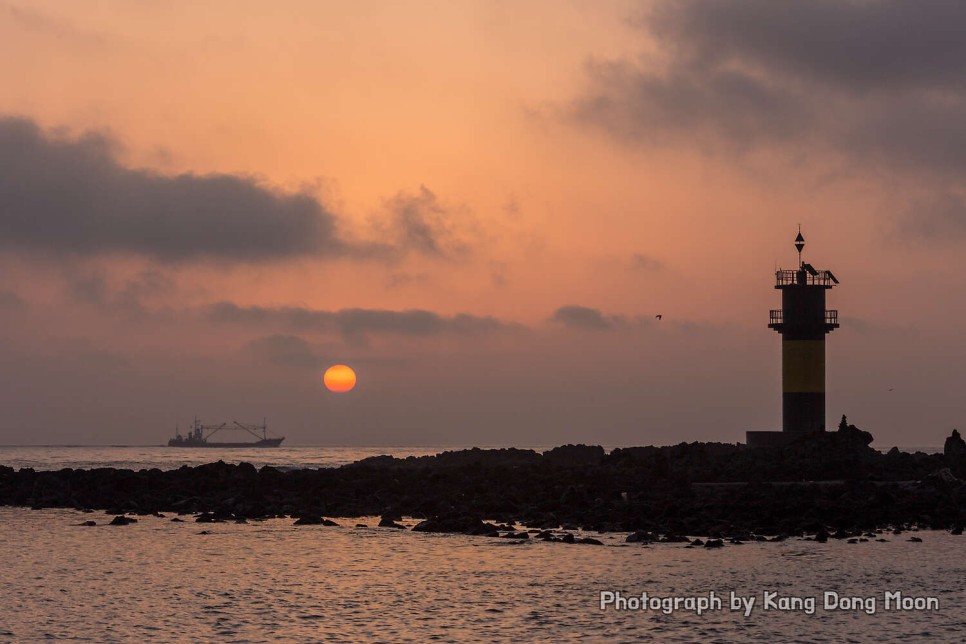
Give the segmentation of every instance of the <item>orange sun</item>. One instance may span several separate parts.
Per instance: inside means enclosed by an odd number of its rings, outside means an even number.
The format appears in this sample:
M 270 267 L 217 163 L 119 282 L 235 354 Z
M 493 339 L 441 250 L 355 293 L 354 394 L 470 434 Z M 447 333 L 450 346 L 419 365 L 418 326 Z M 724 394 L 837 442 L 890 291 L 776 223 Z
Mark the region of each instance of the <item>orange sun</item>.
M 345 365 L 333 365 L 325 371 L 323 379 L 325 385 L 330 391 L 342 393 L 352 390 L 356 384 L 356 375 L 353 369 Z

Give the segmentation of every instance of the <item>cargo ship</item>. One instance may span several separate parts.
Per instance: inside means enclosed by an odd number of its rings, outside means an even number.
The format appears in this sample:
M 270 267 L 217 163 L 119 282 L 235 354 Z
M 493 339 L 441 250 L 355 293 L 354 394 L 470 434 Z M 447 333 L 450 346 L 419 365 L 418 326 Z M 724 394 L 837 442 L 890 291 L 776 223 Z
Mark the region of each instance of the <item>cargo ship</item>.
M 176 428 L 176 436 L 168 441 L 168 446 L 175 447 L 230 448 L 249 448 L 278 447 L 285 437 L 269 437 L 267 427 L 264 421 L 262 425 L 243 424 L 237 421 L 232 421 L 232 425 L 226 422 L 219 425 L 203 425 L 196 417 L 187 436 L 183 436 Z M 228 431 L 243 431 L 252 435 L 257 440 L 244 442 L 216 442 L 211 440 L 212 436 L 223 430 Z

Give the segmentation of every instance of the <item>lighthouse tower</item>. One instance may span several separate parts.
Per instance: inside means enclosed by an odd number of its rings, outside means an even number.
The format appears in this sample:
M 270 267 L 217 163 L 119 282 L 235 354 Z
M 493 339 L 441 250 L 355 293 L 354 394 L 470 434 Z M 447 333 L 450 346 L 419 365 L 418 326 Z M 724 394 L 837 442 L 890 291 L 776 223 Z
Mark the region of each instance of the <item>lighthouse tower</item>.
M 782 308 L 770 311 L 768 327 L 782 335 L 782 396 L 783 418 L 782 432 L 747 432 L 748 446 L 780 445 L 808 433 L 824 431 L 826 426 L 825 387 L 825 336 L 838 327 L 838 311 L 826 309 L 826 292 L 839 283 L 830 270 L 819 270 L 801 259 L 805 241 L 800 230 L 794 242 L 799 256 L 797 270 L 777 270 L 775 288 L 782 292 Z

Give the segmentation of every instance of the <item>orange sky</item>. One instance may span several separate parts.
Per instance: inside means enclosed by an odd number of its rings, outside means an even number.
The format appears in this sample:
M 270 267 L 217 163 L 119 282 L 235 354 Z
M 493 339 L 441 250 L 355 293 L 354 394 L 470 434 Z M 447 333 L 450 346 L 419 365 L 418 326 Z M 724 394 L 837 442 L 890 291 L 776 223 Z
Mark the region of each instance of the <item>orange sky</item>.
M 50 442 L 119 442 L 161 442 L 173 424 L 193 416 L 267 415 L 298 443 L 665 443 L 696 439 L 739 440 L 745 430 L 779 426 L 779 337 L 766 329 L 768 309 L 780 306 L 771 273 L 796 261 L 791 242 L 801 223 L 809 260 L 841 277 L 829 304 L 842 312 L 842 329 L 829 337 L 829 413 L 832 424 L 842 412 L 885 445 L 936 445 L 962 417 L 964 290 L 961 161 L 921 135 L 946 112 L 930 98 L 940 89 L 953 107 L 966 104 L 962 83 L 941 73 L 965 61 L 956 45 L 906 43 L 926 61 L 911 73 L 874 49 L 876 38 L 830 29 L 829 43 L 870 43 L 853 55 L 881 62 L 883 73 L 845 77 L 810 40 L 775 52 L 758 41 L 775 19 L 757 3 L 731 9 L 761 23 L 755 32 L 716 18 L 709 32 L 701 3 L 565 2 L 59 2 L 0 0 L 0 118 L 15 117 L 37 126 L 44 155 L 93 134 L 111 141 L 110 166 L 176 183 L 175 176 L 233 175 L 267 195 L 308 195 L 333 221 L 345 252 L 279 252 L 271 257 L 152 254 L 150 239 L 125 248 L 97 223 L 89 247 L 44 244 L 74 214 L 67 204 L 24 238 L 12 227 L 0 252 L 0 316 L 8 330 L 0 348 L 8 363 L 0 443 L 20 443 L 23 426 Z M 354 332 L 341 317 L 294 324 L 282 311 L 426 310 L 446 321 L 462 314 L 495 321 L 499 328 L 467 332 L 457 320 L 429 332 L 386 328 Z M 320 387 L 325 365 L 357 360 L 358 389 L 336 401 Z M 571 304 L 600 312 L 600 329 L 553 321 L 554 311 Z M 210 315 L 210 306 L 225 302 L 275 313 L 229 321 Z M 884 30 L 900 9 L 885 0 L 869 4 Z M 803 26 L 819 11 L 846 11 L 821 4 L 801 12 Z

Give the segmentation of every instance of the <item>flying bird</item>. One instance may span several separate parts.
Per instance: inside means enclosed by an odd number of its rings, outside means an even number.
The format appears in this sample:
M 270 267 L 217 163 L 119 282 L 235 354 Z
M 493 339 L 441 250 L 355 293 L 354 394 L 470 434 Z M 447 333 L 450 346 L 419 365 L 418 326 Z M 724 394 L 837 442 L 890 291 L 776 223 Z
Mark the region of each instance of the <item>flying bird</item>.
M 655 316 L 657 318 L 655 319 L 661 320 L 663 316 L 660 314 L 659 314 Z

